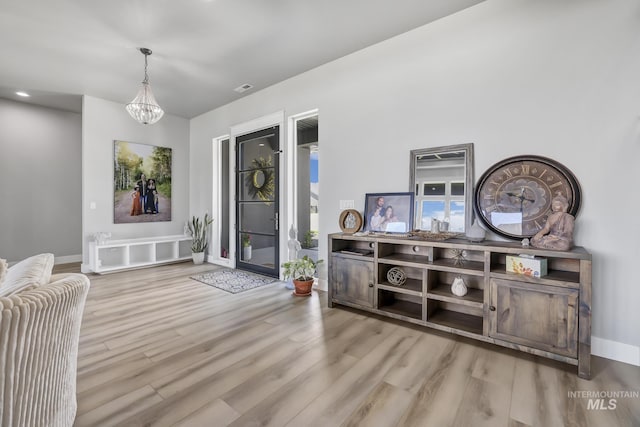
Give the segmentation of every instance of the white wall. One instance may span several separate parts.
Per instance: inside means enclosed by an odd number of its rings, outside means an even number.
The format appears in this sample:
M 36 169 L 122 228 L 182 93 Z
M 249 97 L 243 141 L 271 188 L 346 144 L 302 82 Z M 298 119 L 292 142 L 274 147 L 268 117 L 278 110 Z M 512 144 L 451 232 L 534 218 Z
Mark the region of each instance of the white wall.
M 77 260 L 81 252 L 81 220 L 79 195 L 81 190 L 81 114 L 42 107 L 0 98 L 0 257 L 14 262 L 38 253 L 49 252 L 54 254 L 57 262 L 61 259 L 69 261 Z
M 158 236 L 162 235 L 182 234 L 185 221 L 189 219 L 189 123 L 186 119 L 166 114 L 160 121 L 153 125 L 142 125 L 133 120 L 125 110 L 124 105 L 85 95 L 83 99 L 82 154 L 82 207 L 83 225 L 82 229 L 83 255 L 83 270 L 86 271 L 88 264 L 88 244 L 93 238 L 93 233 L 100 231 L 112 233 L 112 239 Z M 172 220 L 165 222 L 126 224 L 114 224 L 113 207 L 114 140 L 119 140 L 172 148 Z M 89 209 L 92 202 L 96 203 L 96 209 Z
M 490 0 L 459 13 L 322 66 L 191 120 L 191 210 L 211 209 L 211 138 L 229 132 L 230 126 L 282 109 L 288 116 L 319 107 L 320 176 L 323 198 L 320 225 L 320 253 L 326 255 L 326 234 L 338 231 L 339 199 L 356 199 L 356 208 L 363 209 L 365 192 L 409 191 L 409 153 L 411 149 L 474 142 L 476 177 L 497 161 L 516 154 L 535 154 L 552 158 L 570 167 L 582 185 L 584 202 L 577 219 L 576 242 L 593 253 L 593 326 L 594 346 L 600 354 L 640 364 L 640 312 L 637 308 L 640 292 L 634 267 L 640 255 L 636 240 L 640 235 L 640 199 L 635 198 L 640 142 L 640 4 L 633 0 Z M 626 344 L 627 355 L 616 354 L 610 341 Z

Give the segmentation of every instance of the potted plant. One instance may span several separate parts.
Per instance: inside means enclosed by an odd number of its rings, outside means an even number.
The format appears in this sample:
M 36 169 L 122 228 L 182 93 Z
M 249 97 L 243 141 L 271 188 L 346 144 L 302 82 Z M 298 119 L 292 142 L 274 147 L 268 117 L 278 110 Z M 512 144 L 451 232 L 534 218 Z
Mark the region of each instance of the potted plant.
M 251 236 L 248 234 L 243 234 L 242 237 L 243 260 L 245 261 L 249 261 L 251 259 L 252 255 Z
M 292 278 L 295 288 L 294 295 L 299 296 L 307 296 L 311 294 L 314 277 L 313 277 L 317 270 L 317 265 L 323 262 L 322 260 L 315 261 L 306 255 L 302 258 L 286 262 L 282 264 L 283 269 L 283 275 L 285 279 Z
M 210 219 L 207 212 L 202 220 L 194 215 L 188 225 L 188 229 L 192 239 L 192 243 L 191 247 L 192 253 L 192 257 L 194 264 L 202 264 L 204 260 L 204 254 L 208 246 L 208 229 L 213 220 L 211 217 Z

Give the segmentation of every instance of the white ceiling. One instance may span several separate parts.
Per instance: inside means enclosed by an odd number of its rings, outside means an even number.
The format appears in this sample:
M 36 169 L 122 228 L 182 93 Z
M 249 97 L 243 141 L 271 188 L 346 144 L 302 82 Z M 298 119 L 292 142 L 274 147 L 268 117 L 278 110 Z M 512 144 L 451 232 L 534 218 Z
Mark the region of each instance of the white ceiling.
M 143 77 L 144 58 L 137 48 L 146 46 L 154 51 L 149 60 L 149 73 L 152 89 L 159 103 L 166 112 L 187 118 L 191 118 L 315 67 L 476 4 L 484 0 L 249 0 L 0 0 L 0 97 L 24 101 L 15 95 L 16 90 L 25 90 L 33 95 L 25 101 L 80 112 L 80 95 L 86 94 L 125 104 L 134 98 Z M 254 88 L 240 95 L 232 90 L 245 83 L 253 84 Z

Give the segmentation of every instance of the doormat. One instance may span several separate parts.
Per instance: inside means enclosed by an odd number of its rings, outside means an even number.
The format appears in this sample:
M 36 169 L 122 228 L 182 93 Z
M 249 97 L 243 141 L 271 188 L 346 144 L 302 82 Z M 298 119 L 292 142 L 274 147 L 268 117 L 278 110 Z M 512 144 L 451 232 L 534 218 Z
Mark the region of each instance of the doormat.
M 235 294 L 252 289 L 274 283 L 279 281 L 278 279 L 249 272 L 233 269 L 223 268 L 191 276 L 190 278 L 225 291 Z

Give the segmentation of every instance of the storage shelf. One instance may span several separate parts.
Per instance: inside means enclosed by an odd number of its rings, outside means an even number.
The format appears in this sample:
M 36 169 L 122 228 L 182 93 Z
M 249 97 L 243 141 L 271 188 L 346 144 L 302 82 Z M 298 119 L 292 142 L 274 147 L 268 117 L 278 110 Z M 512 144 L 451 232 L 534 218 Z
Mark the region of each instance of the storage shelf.
M 421 255 L 404 254 L 400 253 L 396 253 L 381 257 L 377 258 L 379 263 L 403 266 L 412 266 L 414 267 L 423 268 L 430 264 L 428 257 Z
M 191 258 L 191 253 L 189 242 L 193 239 L 189 236 L 179 235 L 161 236 L 151 238 L 140 238 L 121 240 L 113 240 L 100 244 L 96 242 L 90 242 L 89 266 L 91 271 L 98 273 L 104 273 L 127 269 L 137 268 L 187 260 Z
M 466 260 L 462 263 L 456 263 L 456 259 L 442 258 L 434 261 L 431 265 L 431 269 L 441 271 L 459 273 L 480 276 L 484 275 L 484 262 Z
M 483 331 L 483 321 L 482 317 L 467 314 L 443 309 L 438 309 L 428 316 L 427 322 L 450 328 L 463 330 L 467 332 L 482 335 Z
M 579 272 L 553 270 L 549 270 L 547 275 L 538 278 L 514 273 L 506 272 L 506 265 L 502 264 L 492 265 L 491 272 L 491 277 L 499 278 L 507 280 L 516 280 L 549 285 L 554 286 L 560 286 L 574 288 L 579 288 L 580 278 Z
M 450 285 L 446 285 L 442 284 L 432 289 L 427 292 L 427 298 L 440 301 L 454 303 L 482 309 L 484 306 L 484 294 L 483 290 L 474 288 L 468 288 L 467 294 L 461 297 L 452 294 Z
M 98 245 L 96 244 L 97 247 L 102 248 L 116 247 L 136 245 L 142 244 L 157 243 L 169 242 L 178 241 L 191 241 L 192 237 L 185 235 L 174 235 L 170 236 L 163 236 L 155 238 L 138 238 L 130 239 L 108 240 L 104 244 Z
M 335 256 L 345 258 L 360 260 L 370 260 L 372 261 L 374 257 L 373 254 L 367 255 L 352 254 L 350 253 L 344 253 L 340 251 L 333 251 L 331 256 Z
M 422 280 L 413 279 L 409 278 L 404 285 L 400 286 L 394 285 L 388 282 L 384 282 L 380 284 L 378 284 L 378 288 L 394 292 L 423 297 L 422 286 Z
M 396 300 L 387 305 L 380 306 L 379 310 L 416 319 L 422 319 L 422 306 L 421 304 L 404 300 Z
M 350 235 L 337 233 L 329 236 L 329 306 L 344 304 L 380 315 L 481 341 L 500 345 L 533 354 L 578 365 L 578 376 L 589 379 L 590 373 L 590 353 L 592 265 L 591 255 L 580 246 L 569 251 L 557 251 L 534 248 L 523 248 L 520 242 L 491 242 L 472 243 L 462 239 L 450 239 L 446 241 L 431 241 L 376 235 Z M 548 274 L 540 278 L 508 273 L 505 266 L 507 256 L 521 254 L 547 259 Z M 409 280 L 402 286 L 392 285 L 385 276 L 392 267 L 401 267 Z M 460 276 L 467 286 L 467 293 L 461 297 L 451 294 L 451 283 Z M 348 248 L 375 248 L 374 257 L 337 253 Z M 368 304 L 356 303 L 343 291 L 346 286 L 354 296 L 369 295 Z M 464 251 L 465 258 L 462 262 L 456 255 Z M 363 265 L 367 267 L 366 274 L 362 273 Z M 372 278 L 376 284 L 371 288 Z

